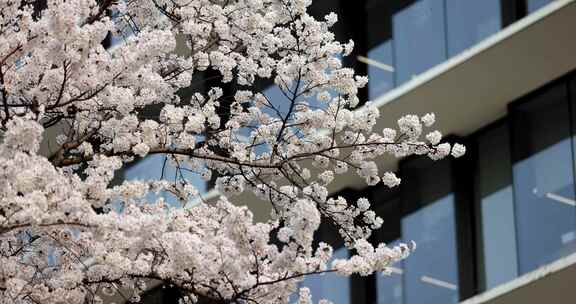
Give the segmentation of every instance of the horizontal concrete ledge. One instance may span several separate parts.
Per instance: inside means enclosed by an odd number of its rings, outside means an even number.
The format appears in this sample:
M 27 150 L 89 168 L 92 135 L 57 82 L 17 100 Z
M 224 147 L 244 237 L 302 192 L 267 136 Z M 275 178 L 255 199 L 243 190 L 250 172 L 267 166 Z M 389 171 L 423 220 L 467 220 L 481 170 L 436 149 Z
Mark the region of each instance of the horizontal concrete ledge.
M 374 131 L 378 131 L 385 127 L 394 127 L 398 118 L 405 114 L 422 114 L 435 111 L 437 118 L 436 128 L 444 134 L 467 135 L 506 115 L 507 106 L 510 102 L 567 73 L 576 68 L 576 41 L 574 31 L 576 27 L 576 5 L 573 0 L 557 0 L 497 33 L 462 53 L 416 77 L 408 82 L 373 101 L 381 109 L 381 117 Z M 336 190 L 351 186 L 360 189 L 366 186 L 359 178 L 350 175 L 340 177 L 335 183 L 333 189 Z M 396 170 L 398 161 L 391 156 L 379 162 L 380 170 Z
M 521 303 L 525 304 L 534 303 L 572 303 L 576 293 L 576 253 L 554 262 L 499 286 L 481 294 L 464 301 L 460 304 L 500 304 Z

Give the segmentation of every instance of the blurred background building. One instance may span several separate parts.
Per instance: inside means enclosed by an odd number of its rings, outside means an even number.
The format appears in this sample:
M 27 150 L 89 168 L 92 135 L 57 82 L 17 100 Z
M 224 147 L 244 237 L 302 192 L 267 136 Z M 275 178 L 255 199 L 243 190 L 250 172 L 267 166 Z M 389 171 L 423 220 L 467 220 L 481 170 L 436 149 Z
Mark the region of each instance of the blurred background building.
M 382 116 L 377 129 L 393 125 L 402 114 L 436 112 L 439 130 L 466 144 L 468 151 L 466 157 L 435 162 L 423 158 L 387 159 L 380 162 L 382 169 L 397 171 L 402 180 L 401 186 L 393 191 L 383 186 L 366 187 L 353 176 L 339 181 L 334 193 L 352 198 L 368 196 L 386 225 L 373 237 L 374 243 L 415 240 L 419 247 L 410 258 L 396 265 L 392 275 L 345 278 L 329 275 L 309 279 L 302 284 L 311 287 L 315 300 L 325 297 L 337 303 L 413 304 L 475 303 L 573 303 L 576 292 L 576 212 L 575 189 L 576 71 L 576 36 L 576 5 L 573 1 L 517 0 L 370 0 L 345 1 L 314 1 L 314 13 L 321 15 L 333 10 L 339 13 L 340 21 L 336 30 L 341 40 L 354 39 L 357 46 L 355 55 L 348 63 L 360 73 L 370 76 L 369 86 L 363 95 L 380 107 Z M 334 241 L 338 258 L 349 254 L 342 245 Z M 333 234 L 327 226 L 322 233 L 325 239 Z
M 468 151 L 465 157 L 434 162 L 423 158 L 385 159 L 379 163 L 382 170 L 396 171 L 402 179 L 401 187 L 391 190 L 381 186 L 368 187 L 352 175 L 339 179 L 333 188 L 333 193 L 351 198 L 368 197 L 386 224 L 371 241 L 390 243 L 415 240 L 419 248 L 409 259 L 395 266 L 392 275 L 344 278 L 332 274 L 310 278 L 301 284 L 312 289 L 314 299 L 327 298 L 337 303 L 419 304 L 480 303 L 571 303 L 576 301 L 576 202 L 575 198 L 576 66 L 576 2 L 568 0 L 314 0 L 311 12 L 320 18 L 332 11 L 338 12 L 339 22 L 335 28 L 339 41 L 355 40 L 356 50 L 345 62 L 359 73 L 370 77 L 369 85 L 361 94 L 361 100 L 370 100 L 380 106 L 382 117 L 376 130 L 393 125 L 402 114 L 436 112 L 436 127 L 450 138 L 466 144 Z M 146 159 L 125 171 L 125 178 L 156 178 L 163 164 L 163 156 Z M 333 241 L 336 257 L 346 257 L 349 253 L 338 241 L 330 227 L 322 227 L 319 238 Z M 173 303 L 172 293 L 156 289 L 144 297 L 146 303 Z M 267 211 L 256 208 L 257 217 L 265 218 Z

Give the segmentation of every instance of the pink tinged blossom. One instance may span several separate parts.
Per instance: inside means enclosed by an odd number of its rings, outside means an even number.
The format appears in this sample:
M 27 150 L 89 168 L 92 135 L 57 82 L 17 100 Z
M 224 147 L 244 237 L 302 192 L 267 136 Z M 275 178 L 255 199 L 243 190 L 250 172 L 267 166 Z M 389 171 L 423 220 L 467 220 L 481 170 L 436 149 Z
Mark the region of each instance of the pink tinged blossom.
M 48 7 L 39 13 L 17 1 L 0 1 L 0 24 L 6 25 L 0 36 L 0 133 L 0 283 L 0 299 L 7 303 L 103 303 L 107 297 L 121 294 L 135 303 L 152 282 L 164 281 L 183 292 L 182 304 L 208 298 L 217 301 L 287 302 L 291 294 L 298 292 L 298 303 L 311 303 L 310 291 L 297 286 L 308 275 L 330 272 L 344 275 L 386 272 L 393 263 L 405 258 L 415 249 L 415 245 L 374 246 L 365 240 L 384 223 L 364 197 L 354 202 L 341 197 L 331 197 L 328 188 L 339 175 L 355 173 L 370 186 L 382 181 L 387 187 L 397 187 L 401 180 L 389 171 L 380 176 L 376 160 L 388 156 L 426 155 L 433 160 L 465 154 L 464 145 L 441 143 L 441 133 L 429 128 L 435 123 L 435 114 L 407 115 L 397 120 L 397 126 L 373 131 L 381 117 L 378 108 L 370 102 L 359 108 L 358 92 L 369 80 L 342 65 L 342 57 L 352 53 L 354 42 L 337 42 L 330 30 L 339 18 L 333 13 L 318 21 L 306 12 L 312 0 L 278 1 L 249 0 L 231 1 L 163 1 L 159 7 L 152 1 L 48 1 Z M 157 179 L 120 181 L 118 172 L 151 155 L 162 155 L 177 174 L 168 178 L 163 170 L 150 174 Z M 314 235 L 324 220 L 336 226 L 345 245 L 358 254 L 329 263 L 334 249 L 324 243 L 314 246 Z M 193 183 L 196 178 L 215 182 L 219 198 L 206 199 Z M 270 220 L 258 223 L 246 202 L 270 206 Z M 215 79 L 204 92 L 193 86 L 203 70 L 215 70 Z M 101 42 L 112 32 L 118 42 L 106 50 Z M 277 95 L 261 89 L 259 82 L 271 83 Z M 116 11 L 120 17 L 112 18 L 105 12 Z M 321 107 L 313 105 L 308 98 L 319 100 Z M 239 90 L 223 90 L 227 87 L 243 87 Z

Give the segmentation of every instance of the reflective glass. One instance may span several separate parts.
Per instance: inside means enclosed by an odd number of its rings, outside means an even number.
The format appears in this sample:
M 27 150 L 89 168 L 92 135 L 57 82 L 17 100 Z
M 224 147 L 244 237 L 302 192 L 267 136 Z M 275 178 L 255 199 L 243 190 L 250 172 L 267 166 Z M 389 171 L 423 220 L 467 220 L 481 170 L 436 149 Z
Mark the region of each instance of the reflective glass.
M 514 219 L 514 212 L 512 186 L 508 186 L 482 198 L 482 222 L 484 270 L 484 282 L 486 290 L 490 289 L 513 279 L 517 276 L 517 264 Z
M 573 252 L 576 247 L 576 217 L 574 185 L 570 131 L 570 125 L 566 83 L 561 84 L 548 88 L 529 98 L 523 103 L 513 109 L 513 142 L 515 150 L 515 161 L 513 170 L 520 273 L 526 273 Z
M 512 185 L 512 170 L 509 146 L 510 146 L 508 125 L 503 124 L 485 132 L 478 137 L 478 167 L 477 171 L 478 181 L 477 185 L 480 199 L 481 225 L 479 238 L 480 250 L 480 275 L 481 289 L 487 290 L 517 277 L 517 253 L 514 214 L 514 205 Z
M 367 58 L 358 58 L 359 61 L 367 64 L 367 70 L 370 81 L 368 85 L 369 97 L 371 100 L 375 99 L 395 87 L 394 70 L 395 63 L 394 60 L 394 54 L 392 34 L 392 19 L 393 5 L 392 1 L 368 0 L 366 2 L 367 44 L 368 51 Z
M 458 274 L 454 206 L 454 196 L 450 194 L 430 204 L 403 218 L 402 223 L 403 238 L 405 242 L 413 240 L 418 245 L 417 249 L 409 258 L 404 261 L 404 288 L 405 304 L 412 304 L 458 303 Z
M 464 50 L 473 46 L 485 38 L 498 31 L 501 27 L 501 17 L 500 0 L 446 0 L 448 41 L 448 51 L 451 56 L 458 54 Z
M 108 47 L 113 47 L 124 42 L 128 39 L 135 35 L 135 29 L 132 22 L 130 21 L 124 16 L 115 10 L 115 11 L 111 13 L 111 18 L 115 24 L 116 32 L 110 33 L 110 37 L 106 37 L 110 39 Z
M 288 111 L 290 107 L 290 103 L 289 96 L 291 99 L 292 95 L 284 95 L 291 93 L 283 92 L 276 84 L 272 84 L 267 87 L 261 92 L 266 98 L 269 103 L 264 107 L 263 106 L 262 111 L 277 118 L 279 112 L 284 116 Z
M 531 13 L 539 9 L 544 6 L 553 1 L 554 0 L 527 0 L 527 8 L 529 13 Z
M 402 294 L 403 268 L 402 261 L 392 266 L 392 273 L 389 275 L 380 274 L 376 274 L 377 302 L 379 304 L 402 304 Z M 393 246 L 399 242 L 395 240 L 388 245 Z
M 368 52 L 368 65 L 369 87 L 369 98 L 373 100 L 392 89 L 394 86 L 394 71 L 392 41 L 388 40 L 375 47 Z
M 568 165 L 572 160 L 570 139 L 567 139 L 524 160 L 515 164 L 514 171 L 519 244 L 520 264 L 522 273 L 528 272 L 553 261 L 572 252 L 576 244 L 574 206 L 575 207 L 572 168 Z
M 207 190 L 207 183 L 197 174 L 186 169 L 177 170 L 175 166 L 171 165 L 169 161 L 165 163 L 165 155 L 155 154 L 154 155 L 150 155 L 138 161 L 133 165 L 127 168 L 123 172 L 123 178 L 126 180 L 160 180 L 163 171 L 163 179 L 174 181 L 174 179 L 180 179 L 180 175 L 184 176 L 199 192 L 200 194 L 204 194 Z M 163 197 L 168 203 L 173 204 L 180 205 L 174 195 L 162 192 L 157 195 L 153 194 L 148 194 L 148 199 L 151 201 L 158 197 Z M 182 164 L 183 168 L 187 167 Z M 162 169 L 164 165 L 164 170 Z
M 321 299 L 327 299 L 335 303 L 341 303 L 345 304 L 350 303 L 351 297 L 351 289 L 350 278 L 331 273 L 320 275 L 315 275 L 307 277 L 301 284 L 304 287 L 308 287 L 312 293 L 313 303 L 317 303 Z M 334 250 L 332 260 L 348 258 L 348 250 L 344 247 Z
M 396 83 L 401 84 L 424 72 L 439 63 L 445 60 L 447 56 L 446 46 L 445 27 L 444 0 L 421 0 L 413 3 L 408 6 L 401 9 L 394 14 L 393 19 L 393 31 L 395 55 L 395 67 Z
M 288 90 L 282 91 L 279 86 L 272 84 L 260 91 L 266 97 L 267 103 L 261 108 L 263 112 L 268 114 L 274 117 L 278 117 L 282 118 L 289 112 L 292 101 L 293 95 L 290 91 L 294 90 L 296 86 L 295 84 Z M 317 95 L 313 94 L 302 94 L 303 90 L 308 92 L 312 91 L 310 87 L 306 87 L 306 83 L 302 81 L 299 86 L 299 93 L 296 99 L 296 103 L 306 102 L 312 109 L 326 108 L 326 102 L 322 102 L 317 99 Z M 339 95 L 334 89 L 327 90 L 331 97 L 335 97 Z

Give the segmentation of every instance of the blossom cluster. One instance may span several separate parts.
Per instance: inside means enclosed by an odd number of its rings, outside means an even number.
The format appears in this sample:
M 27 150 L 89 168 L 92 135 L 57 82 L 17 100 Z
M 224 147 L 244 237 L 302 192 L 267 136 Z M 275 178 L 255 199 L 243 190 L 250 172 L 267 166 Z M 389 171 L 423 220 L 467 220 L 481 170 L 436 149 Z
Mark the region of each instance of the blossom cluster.
M 341 58 L 351 53 L 354 42 L 339 43 L 330 29 L 338 19 L 333 13 L 318 21 L 306 12 L 311 0 L 146 0 L 138 1 L 82 0 L 0 1 L 0 304 L 65 303 L 108 303 L 120 298 L 137 303 L 151 284 L 159 282 L 179 289 L 184 304 L 208 299 L 221 303 L 287 303 L 303 277 L 332 271 L 342 275 L 386 272 L 393 263 L 408 256 L 415 246 L 373 246 L 365 240 L 383 224 L 366 199 L 349 201 L 342 197 L 329 197 L 329 188 L 338 175 L 355 174 L 369 185 L 399 186 L 401 180 L 392 172 L 380 172 L 376 159 L 385 156 L 425 155 L 433 160 L 465 154 L 464 145 L 443 143 L 441 133 L 432 129 L 435 115 L 406 115 L 398 120 L 394 129 L 374 130 L 381 116 L 376 106 L 368 102 L 360 106 L 358 93 L 369 81 L 343 65 Z M 139 159 L 154 154 L 164 155 L 167 163 L 178 169 L 175 179 L 150 180 L 118 181 L 118 173 Z M 325 243 L 314 244 L 314 235 L 324 221 L 335 226 L 347 246 L 357 252 L 351 258 L 330 263 L 333 249 Z M 247 192 L 273 208 L 270 220 L 258 223 L 236 195 Z M 189 175 L 213 181 L 221 196 L 213 201 L 204 201 Z M 175 196 L 182 206 L 169 205 L 158 192 Z M 298 302 L 310 303 L 310 291 L 301 288 Z M 264 83 L 280 91 L 280 98 L 267 93 Z

